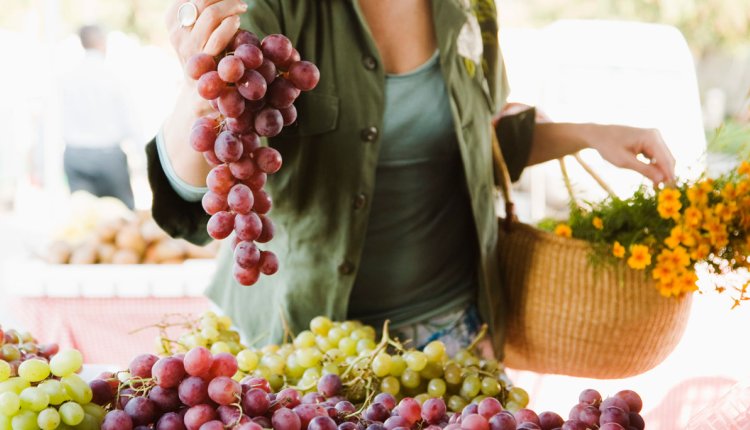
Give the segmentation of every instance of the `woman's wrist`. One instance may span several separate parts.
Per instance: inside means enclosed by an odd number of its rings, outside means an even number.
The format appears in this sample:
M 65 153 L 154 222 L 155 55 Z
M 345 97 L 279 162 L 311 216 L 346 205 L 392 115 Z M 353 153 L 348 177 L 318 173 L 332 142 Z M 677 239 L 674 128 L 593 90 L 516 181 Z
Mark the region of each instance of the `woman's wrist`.
M 588 148 L 596 148 L 601 141 L 600 137 L 603 126 L 596 124 L 559 123 L 546 122 L 535 124 L 533 141 L 528 164 L 532 165 L 559 158 L 579 151 Z

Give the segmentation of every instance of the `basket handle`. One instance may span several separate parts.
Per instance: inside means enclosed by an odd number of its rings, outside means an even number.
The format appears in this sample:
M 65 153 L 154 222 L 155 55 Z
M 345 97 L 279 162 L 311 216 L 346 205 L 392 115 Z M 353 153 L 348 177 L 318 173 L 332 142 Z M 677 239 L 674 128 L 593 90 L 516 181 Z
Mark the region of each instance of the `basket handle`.
M 495 127 L 491 124 L 492 155 L 494 164 L 497 181 L 505 202 L 505 207 L 506 217 L 504 221 L 503 226 L 506 232 L 510 232 L 513 223 L 516 218 L 515 209 L 512 197 L 512 191 L 510 177 L 506 162 L 503 157 L 497 132 Z M 572 155 L 578 163 L 611 198 L 618 198 L 612 189 L 582 158 L 578 151 Z M 576 200 L 564 160 L 564 156 L 558 159 L 558 160 L 565 185 L 572 203 L 576 204 Z

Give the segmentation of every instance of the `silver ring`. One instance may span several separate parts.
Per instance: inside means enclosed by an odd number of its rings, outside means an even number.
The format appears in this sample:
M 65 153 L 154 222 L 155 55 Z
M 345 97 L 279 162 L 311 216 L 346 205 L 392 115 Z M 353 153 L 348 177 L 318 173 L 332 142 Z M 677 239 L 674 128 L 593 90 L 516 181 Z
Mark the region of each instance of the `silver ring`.
M 195 24 L 198 17 L 198 8 L 191 0 L 180 5 L 178 9 L 177 14 L 178 21 L 182 27 L 190 27 Z

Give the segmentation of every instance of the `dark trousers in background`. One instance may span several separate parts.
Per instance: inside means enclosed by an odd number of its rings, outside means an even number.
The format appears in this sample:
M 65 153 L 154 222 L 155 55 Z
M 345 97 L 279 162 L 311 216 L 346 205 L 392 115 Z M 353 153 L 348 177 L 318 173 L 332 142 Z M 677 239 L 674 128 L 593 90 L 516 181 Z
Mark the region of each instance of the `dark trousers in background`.
M 126 156 L 120 147 L 91 148 L 85 147 L 66 146 L 64 154 L 64 170 L 68 180 L 70 191 L 84 190 L 98 197 L 111 196 L 120 199 L 128 208 L 133 209 L 134 205 L 133 191 L 131 186 Z

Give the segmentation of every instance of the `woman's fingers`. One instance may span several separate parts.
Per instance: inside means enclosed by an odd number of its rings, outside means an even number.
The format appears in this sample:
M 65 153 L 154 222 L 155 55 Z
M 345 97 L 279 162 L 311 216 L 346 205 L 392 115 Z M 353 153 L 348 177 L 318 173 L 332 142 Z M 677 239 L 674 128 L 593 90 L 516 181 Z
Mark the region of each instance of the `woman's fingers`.
M 238 15 L 247 11 L 247 4 L 242 0 L 194 0 L 193 2 L 199 10 L 199 15 L 194 25 L 190 27 L 182 27 L 177 20 L 177 9 L 186 1 L 176 0 L 168 9 L 165 22 L 170 30 L 170 41 L 184 63 L 192 55 L 201 52 L 206 52 L 212 55 L 216 55 L 223 50 L 231 38 L 227 38 L 225 33 L 231 30 L 233 35 L 239 27 Z M 204 50 L 211 40 L 210 53 Z M 220 29 L 220 36 L 214 36 L 214 32 Z M 224 45 L 218 47 L 217 43 L 225 41 Z M 226 23 L 224 22 L 231 17 L 235 17 Z
M 225 49 L 232 39 L 240 26 L 240 16 L 234 15 L 224 19 L 211 35 L 203 48 L 203 52 L 213 56 L 217 55 Z

